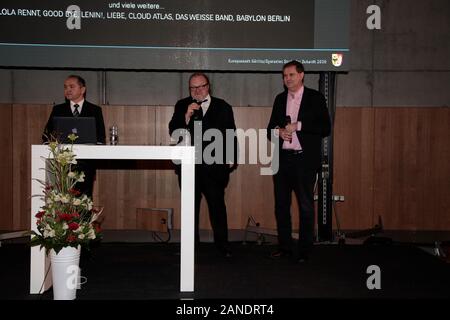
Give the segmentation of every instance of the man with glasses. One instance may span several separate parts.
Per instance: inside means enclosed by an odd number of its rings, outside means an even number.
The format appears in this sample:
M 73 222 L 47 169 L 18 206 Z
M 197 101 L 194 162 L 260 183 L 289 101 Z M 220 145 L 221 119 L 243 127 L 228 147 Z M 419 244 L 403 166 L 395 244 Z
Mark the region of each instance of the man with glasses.
M 169 131 L 171 135 L 175 130 L 186 129 L 190 133 L 192 146 L 195 142 L 194 134 L 203 137 L 203 133 L 210 129 L 214 129 L 220 132 L 223 143 L 214 139 L 210 141 L 201 141 L 201 146 L 195 146 L 201 149 L 202 158 L 196 160 L 195 177 L 195 229 L 196 245 L 200 241 L 199 231 L 199 216 L 202 193 L 205 197 L 208 205 L 210 220 L 214 235 L 214 242 L 220 254 L 226 257 L 231 257 L 231 252 L 228 245 L 228 235 L 227 212 L 224 198 L 225 190 L 229 180 L 229 173 L 236 168 L 237 158 L 236 152 L 237 148 L 236 139 L 227 140 L 226 129 L 236 130 L 232 107 L 224 100 L 210 96 L 210 83 L 208 77 L 202 73 L 193 73 L 189 79 L 189 86 L 190 96 L 178 101 L 175 106 L 173 115 L 169 125 Z M 206 160 L 207 152 L 203 152 L 212 142 L 208 150 L 215 149 L 212 153 L 214 161 Z M 226 145 L 232 143 L 233 155 L 227 155 Z M 181 177 L 179 165 L 176 170 L 180 182 Z M 223 157 L 214 157 L 222 153 Z

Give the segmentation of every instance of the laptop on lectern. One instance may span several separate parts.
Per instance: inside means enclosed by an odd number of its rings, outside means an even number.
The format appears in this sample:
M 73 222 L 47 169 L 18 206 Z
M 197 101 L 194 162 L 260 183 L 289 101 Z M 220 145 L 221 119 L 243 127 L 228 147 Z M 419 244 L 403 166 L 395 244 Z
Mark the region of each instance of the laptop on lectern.
M 79 144 L 97 144 L 96 126 L 96 122 L 94 117 L 53 117 L 53 122 L 54 134 L 61 143 L 71 143 L 67 136 L 73 133 L 78 136 L 74 143 Z

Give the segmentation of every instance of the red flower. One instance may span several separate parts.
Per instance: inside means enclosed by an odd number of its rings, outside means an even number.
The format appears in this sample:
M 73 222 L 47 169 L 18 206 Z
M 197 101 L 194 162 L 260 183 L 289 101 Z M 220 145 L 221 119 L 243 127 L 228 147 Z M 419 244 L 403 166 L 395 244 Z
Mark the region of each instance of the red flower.
M 76 241 L 76 236 L 72 234 L 71 234 L 67 237 L 67 241 L 69 242 L 73 242 Z
M 39 212 L 34 216 L 39 219 L 43 217 L 45 213 L 45 211 L 41 211 Z
M 73 196 L 77 196 L 81 194 L 81 192 L 73 188 L 72 188 L 68 190 L 70 194 L 75 195 Z
M 80 216 L 78 212 L 75 211 L 71 213 L 72 217 L 73 218 L 75 219 L 80 218 Z
M 72 220 L 73 217 L 72 214 L 65 213 L 61 212 L 57 212 L 57 214 L 60 219 L 60 220 L 67 221 L 67 222 Z
M 95 234 L 96 232 L 97 234 L 101 232 L 101 227 L 99 223 L 95 223 L 94 221 L 93 226 L 95 230 Z
M 72 222 L 68 224 L 69 229 L 71 230 L 75 230 L 79 228 L 79 224 L 75 222 Z

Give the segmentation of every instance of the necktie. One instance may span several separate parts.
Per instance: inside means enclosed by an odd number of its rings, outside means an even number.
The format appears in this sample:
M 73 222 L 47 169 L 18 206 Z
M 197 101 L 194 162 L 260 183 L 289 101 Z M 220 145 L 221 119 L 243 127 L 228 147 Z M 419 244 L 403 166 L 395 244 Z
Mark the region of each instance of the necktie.
M 79 116 L 79 112 L 78 109 L 79 105 L 77 104 L 75 104 L 74 107 L 75 109 L 73 113 L 74 117 L 78 117 Z
M 198 103 L 200 107 L 199 109 L 200 119 L 200 120 L 202 119 L 204 115 L 204 111 L 201 105 L 205 102 L 209 101 L 207 100 L 209 99 L 204 99 L 203 101 L 199 101 Z
M 203 111 L 203 107 L 202 109 L 201 104 L 208 100 L 203 100 L 205 101 L 194 101 L 199 105 L 199 109 L 195 110 L 194 109 L 193 119 L 194 121 L 198 121 L 202 120 L 204 114 Z

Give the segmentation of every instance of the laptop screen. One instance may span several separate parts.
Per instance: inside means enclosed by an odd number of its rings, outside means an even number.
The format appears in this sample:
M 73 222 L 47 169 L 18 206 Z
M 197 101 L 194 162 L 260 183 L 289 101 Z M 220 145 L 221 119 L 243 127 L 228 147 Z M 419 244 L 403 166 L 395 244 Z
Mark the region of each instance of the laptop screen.
M 57 139 L 62 143 L 71 143 L 67 136 L 73 133 L 79 137 L 75 141 L 76 144 L 97 144 L 96 126 L 96 122 L 94 117 L 53 117 L 53 122 L 54 134 Z

